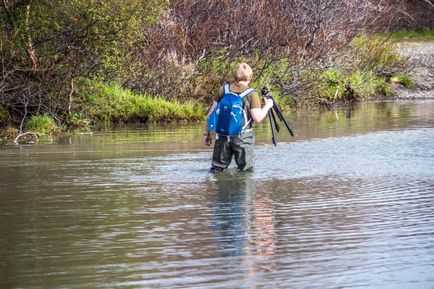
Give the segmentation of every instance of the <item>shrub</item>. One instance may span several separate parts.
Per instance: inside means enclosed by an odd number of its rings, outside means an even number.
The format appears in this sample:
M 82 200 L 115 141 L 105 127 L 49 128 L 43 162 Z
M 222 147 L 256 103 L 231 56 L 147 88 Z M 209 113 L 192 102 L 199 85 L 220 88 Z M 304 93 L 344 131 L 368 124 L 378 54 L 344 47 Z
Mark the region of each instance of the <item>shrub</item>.
M 14 139 L 19 133 L 18 129 L 15 128 L 10 126 L 8 126 L 4 129 L 1 129 L 0 132 L 0 137 L 5 141 Z
M 390 78 L 390 82 L 403 85 L 405 87 L 413 87 L 414 85 L 414 83 L 412 79 L 409 75 L 405 74 L 398 74 Z
M 381 95 L 390 96 L 392 93 L 391 87 L 387 83 L 385 79 L 377 76 L 371 71 L 366 72 L 361 70 L 359 70 L 349 76 L 349 82 L 352 89 L 355 97 L 359 99 L 370 99 L 375 98 Z
M 327 69 L 322 73 L 321 78 L 324 83 L 323 88 L 321 91 L 322 96 L 326 98 L 327 100 L 336 101 L 342 100 L 342 96 L 344 95 L 345 89 L 345 85 L 347 78 L 344 72 L 340 70 L 336 69 Z
M 2 107 L 0 107 L 0 127 L 3 127 L 7 125 L 10 119 L 10 116 L 7 110 Z
M 40 133 L 44 133 L 49 135 L 59 133 L 60 129 L 58 125 L 57 125 L 52 117 L 46 114 L 42 115 L 36 115 L 32 116 L 26 121 L 25 126 L 25 130 Z
M 70 130 L 84 132 L 89 132 L 91 131 L 90 124 L 90 120 L 86 118 L 85 118 L 83 114 L 78 112 L 77 112 L 70 114 L 68 121 L 68 129 Z
M 402 70 L 406 59 L 397 52 L 396 52 L 395 47 L 393 42 L 387 39 L 376 36 L 371 37 L 364 35 L 354 38 L 349 50 L 344 57 L 340 59 L 340 62 L 343 67 L 347 67 L 351 71 L 361 70 L 364 71 L 372 71 L 379 75 L 390 75 L 398 71 Z

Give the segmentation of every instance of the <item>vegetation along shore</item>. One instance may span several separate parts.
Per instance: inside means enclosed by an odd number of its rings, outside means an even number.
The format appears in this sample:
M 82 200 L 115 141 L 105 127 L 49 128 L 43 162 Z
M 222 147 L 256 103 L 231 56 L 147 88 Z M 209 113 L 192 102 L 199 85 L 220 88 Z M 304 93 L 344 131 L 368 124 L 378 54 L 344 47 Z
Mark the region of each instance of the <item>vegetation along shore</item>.
M 59 133 L 81 131 L 89 132 L 98 127 L 121 124 L 187 121 L 200 121 L 204 119 L 207 107 L 217 88 L 231 77 L 228 73 L 239 61 L 248 62 L 256 72 L 252 86 L 258 88 L 268 86 L 279 104 L 286 109 L 296 109 L 300 107 L 325 105 L 329 107 L 351 101 L 405 98 L 433 98 L 434 44 L 434 6 L 427 1 L 349 1 L 321 1 L 317 3 L 294 0 L 265 5 L 259 0 L 252 1 L 249 6 L 241 7 L 234 1 L 174 1 L 156 0 L 144 2 L 139 0 L 103 1 L 71 1 L 60 6 L 53 2 L 11 1 L 3 1 L 0 28 L 1 77 L 0 82 L 0 132 L 2 139 L 19 141 L 20 137 L 54 136 Z M 230 17 L 221 17 L 223 11 L 230 11 Z M 255 19 L 255 21 L 241 21 L 237 19 Z

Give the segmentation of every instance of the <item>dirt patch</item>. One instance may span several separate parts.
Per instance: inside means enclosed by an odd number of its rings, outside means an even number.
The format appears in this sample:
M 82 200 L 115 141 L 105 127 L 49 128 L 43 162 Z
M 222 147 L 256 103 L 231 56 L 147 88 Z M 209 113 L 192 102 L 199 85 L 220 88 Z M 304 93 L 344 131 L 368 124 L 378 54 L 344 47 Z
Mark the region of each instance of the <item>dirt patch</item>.
M 414 88 L 406 88 L 400 85 L 394 85 L 394 97 L 398 99 L 434 99 L 434 42 L 404 42 L 397 44 L 397 51 L 404 56 L 408 57 L 411 68 L 410 74 L 412 77 L 415 84 Z

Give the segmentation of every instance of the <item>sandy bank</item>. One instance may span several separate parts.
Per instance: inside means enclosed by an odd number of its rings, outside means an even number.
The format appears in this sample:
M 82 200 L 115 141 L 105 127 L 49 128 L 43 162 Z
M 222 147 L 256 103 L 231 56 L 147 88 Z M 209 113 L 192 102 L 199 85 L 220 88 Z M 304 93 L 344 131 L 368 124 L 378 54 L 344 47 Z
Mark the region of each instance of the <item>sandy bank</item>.
M 407 57 L 411 67 L 410 74 L 414 80 L 415 86 L 409 89 L 399 85 L 394 86 L 394 97 L 397 99 L 434 99 L 434 41 L 429 42 L 404 42 L 396 44 L 398 52 Z

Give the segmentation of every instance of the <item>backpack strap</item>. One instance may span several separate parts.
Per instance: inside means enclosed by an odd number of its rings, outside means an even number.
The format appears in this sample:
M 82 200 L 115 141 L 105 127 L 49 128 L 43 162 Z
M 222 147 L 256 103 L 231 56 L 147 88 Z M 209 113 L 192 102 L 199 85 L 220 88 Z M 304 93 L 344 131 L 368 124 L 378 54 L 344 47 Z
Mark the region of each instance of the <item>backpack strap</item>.
M 224 94 L 230 93 L 230 88 L 229 84 L 225 84 L 224 87 Z
M 256 90 L 250 88 L 244 91 L 240 94 L 239 95 L 243 100 L 243 109 L 244 125 L 242 128 L 241 133 L 251 130 L 252 117 L 250 115 L 247 111 L 250 110 L 250 106 L 248 102 L 244 97 L 245 96 Z M 249 119 L 248 117 L 249 115 Z
M 240 97 L 242 98 L 250 93 L 254 91 L 254 89 L 250 88 L 246 90 L 239 94 Z
M 254 89 L 253 88 L 249 88 L 247 89 L 241 93 L 237 95 L 239 95 L 242 98 L 250 93 L 254 91 Z M 230 90 L 230 86 L 229 84 L 225 84 L 224 87 L 224 94 L 231 93 L 233 93 Z

